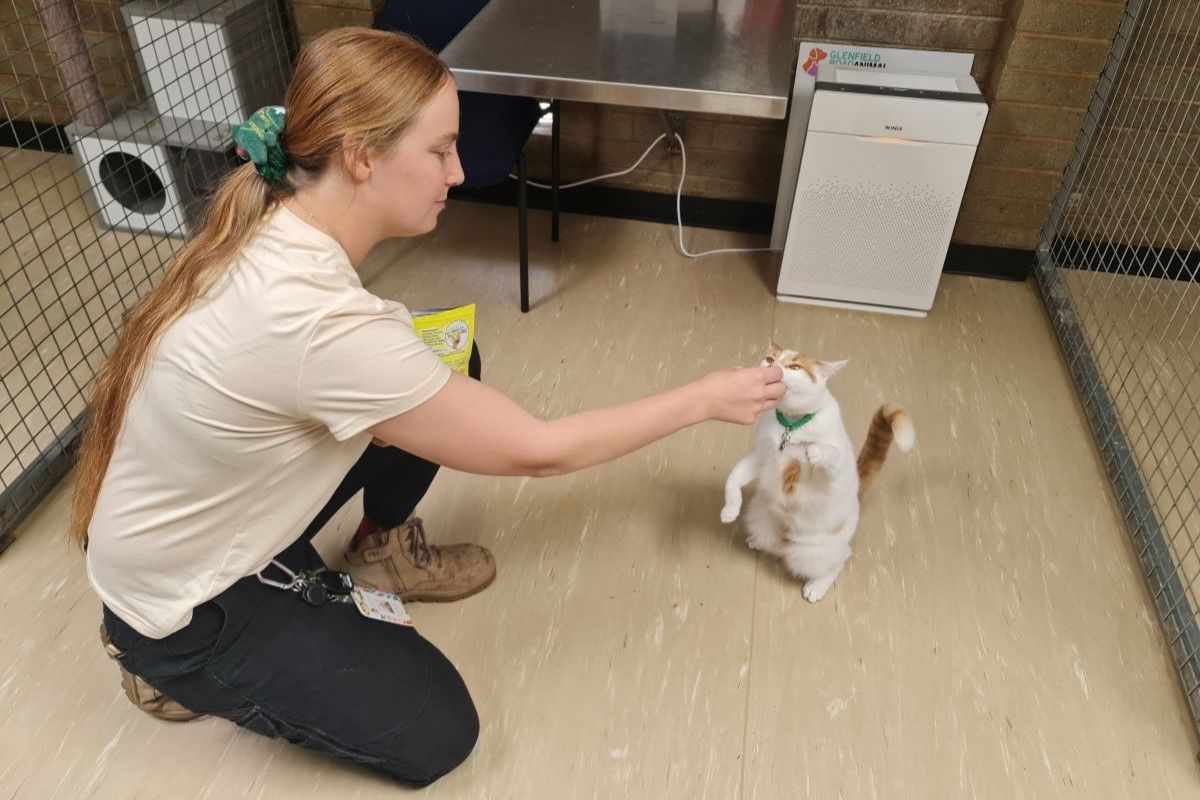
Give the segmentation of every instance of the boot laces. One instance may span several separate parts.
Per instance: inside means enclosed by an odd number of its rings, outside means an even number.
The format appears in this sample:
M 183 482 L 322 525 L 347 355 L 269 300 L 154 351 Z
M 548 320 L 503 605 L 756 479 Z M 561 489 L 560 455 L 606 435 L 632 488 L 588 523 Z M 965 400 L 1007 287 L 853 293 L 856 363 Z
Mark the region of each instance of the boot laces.
M 420 567 L 426 567 L 432 560 L 436 559 L 438 567 L 442 565 L 440 549 L 427 543 L 426 533 L 421 518 L 413 517 L 407 528 L 406 541 L 415 564 Z

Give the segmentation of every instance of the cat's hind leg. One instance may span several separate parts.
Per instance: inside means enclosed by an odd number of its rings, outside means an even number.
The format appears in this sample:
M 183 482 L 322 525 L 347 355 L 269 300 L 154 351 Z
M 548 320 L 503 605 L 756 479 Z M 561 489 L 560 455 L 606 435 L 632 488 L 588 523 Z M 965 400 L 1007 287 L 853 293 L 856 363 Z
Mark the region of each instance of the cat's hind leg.
M 780 521 L 761 499 L 761 495 L 755 495 L 747 508 L 743 523 L 746 533 L 747 545 L 752 549 L 780 557 L 783 551 L 783 527 Z
M 818 579 L 814 579 L 806 581 L 803 588 L 802 593 L 806 600 L 812 603 L 816 603 L 822 599 L 836 580 L 840 573 L 841 569 L 840 566 L 836 572 Z
M 799 545 L 785 546 L 783 554 L 784 563 L 793 575 L 805 581 L 802 594 L 808 602 L 816 603 L 823 598 L 841 573 L 852 552 L 848 543 L 831 543 L 814 554 L 811 547 Z

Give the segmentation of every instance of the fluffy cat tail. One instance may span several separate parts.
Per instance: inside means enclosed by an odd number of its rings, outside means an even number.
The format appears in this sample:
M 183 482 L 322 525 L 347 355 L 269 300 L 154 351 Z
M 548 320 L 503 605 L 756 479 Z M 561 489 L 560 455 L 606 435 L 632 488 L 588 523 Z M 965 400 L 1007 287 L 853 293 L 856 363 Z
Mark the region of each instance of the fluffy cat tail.
M 860 483 L 858 495 L 860 500 L 871 487 L 886 458 L 889 448 L 893 441 L 902 452 L 908 452 L 913 448 L 915 441 L 915 430 L 909 417 L 903 410 L 884 405 L 880 408 L 873 417 L 865 442 L 858 457 L 857 466 Z

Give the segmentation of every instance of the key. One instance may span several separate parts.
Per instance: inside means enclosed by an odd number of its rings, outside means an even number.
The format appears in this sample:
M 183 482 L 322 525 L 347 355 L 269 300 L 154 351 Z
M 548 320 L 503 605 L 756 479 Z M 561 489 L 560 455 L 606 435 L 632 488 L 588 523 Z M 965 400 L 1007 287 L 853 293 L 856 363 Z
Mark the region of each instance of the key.
M 353 587 L 353 582 L 350 576 L 344 573 L 329 571 L 324 571 L 315 576 L 320 582 L 328 593 L 334 595 L 344 595 L 349 593 Z

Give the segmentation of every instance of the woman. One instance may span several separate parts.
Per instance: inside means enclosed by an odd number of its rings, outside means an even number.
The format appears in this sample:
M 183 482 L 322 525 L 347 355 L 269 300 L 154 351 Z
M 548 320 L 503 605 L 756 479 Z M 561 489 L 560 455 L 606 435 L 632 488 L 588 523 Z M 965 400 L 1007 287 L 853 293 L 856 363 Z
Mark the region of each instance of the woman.
M 89 578 L 102 600 L 109 648 L 130 681 L 136 677 L 192 712 L 220 715 L 255 731 L 378 768 L 411 785 L 427 785 L 463 761 L 476 741 L 479 719 L 456 668 L 412 628 L 366 617 L 350 602 L 329 602 L 347 588 L 329 578 L 310 596 L 322 565 L 309 540 L 345 501 L 363 489 L 366 516 L 346 555 L 354 581 L 411 600 L 454 600 L 483 589 L 496 573 L 491 553 L 476 545 L 432 546 L 412 512 L 440 465 L 479 474 L 540 476 L 565 473 L 617 458 L 691 424 L 713 419 L 748 424 L 783 394 L 778 368 L 728 369 L 653 397 L 544 422 L 500 393 L 446 368 L 416 337 L 404 306 L 372 296 L 354 271 L 377 242 L 432 231 L 450 188 L 464 178 L 456 155 L 457 93 L 446 67 L 430 52 L 399 34 L 344 28 L 314 40 L 300 59 L 283 108 L 260 112 L 234 136 L 251 158 L 223 182 L 204 225 L 132 314 L 95 386 L 92 421 L 81 450 L 71 535 L 85 545 Z

